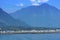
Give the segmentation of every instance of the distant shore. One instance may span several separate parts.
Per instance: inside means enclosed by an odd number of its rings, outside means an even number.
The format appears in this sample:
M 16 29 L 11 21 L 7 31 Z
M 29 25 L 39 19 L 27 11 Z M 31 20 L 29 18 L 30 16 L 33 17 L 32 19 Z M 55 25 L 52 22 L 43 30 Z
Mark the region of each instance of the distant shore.
M 11 31 L 6 30 L 8 31 L 0 31 L 0 34 L 42 34 L 53 33 L 60 33 L 60 29 L 57 29 L 53 30 L 24 30 L 14 31 L 13 30 Z

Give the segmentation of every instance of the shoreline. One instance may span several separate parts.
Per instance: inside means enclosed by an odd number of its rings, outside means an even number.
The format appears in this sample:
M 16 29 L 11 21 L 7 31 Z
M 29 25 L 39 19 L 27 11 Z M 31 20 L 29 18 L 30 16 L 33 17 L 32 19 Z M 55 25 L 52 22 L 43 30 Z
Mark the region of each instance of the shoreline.
M 13 30 L 11 31 L 6 30 L 8 31 L 0 31 L 0 34 L 45 34 L 56 33 L 60 33 L 60 29 L 57 29 L 53 30 L 24 30 L 14 31 Z

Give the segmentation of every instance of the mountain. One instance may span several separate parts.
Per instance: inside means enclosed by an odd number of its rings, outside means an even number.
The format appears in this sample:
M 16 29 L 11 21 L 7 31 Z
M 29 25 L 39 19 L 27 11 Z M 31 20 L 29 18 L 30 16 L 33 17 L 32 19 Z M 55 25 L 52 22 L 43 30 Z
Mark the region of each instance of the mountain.
M 0 7 L 0 28 L 15 28 L 16 26 L 16 28 L 20 27 L 24 27 L 28 26 L 26 23 L 19 20 L 17 20 L 12 17 L 2 9 Z
M 31 6 L 24 8 L 22 8 L 22 9 L 10 14 L 12 16 L 16 19 L 19 19 L 20 21 L 20 19 L 28 24 L 32 26 L 43 27 L 60 27 L 60 10 L 55 7 L 45 3 L 39 6 Z

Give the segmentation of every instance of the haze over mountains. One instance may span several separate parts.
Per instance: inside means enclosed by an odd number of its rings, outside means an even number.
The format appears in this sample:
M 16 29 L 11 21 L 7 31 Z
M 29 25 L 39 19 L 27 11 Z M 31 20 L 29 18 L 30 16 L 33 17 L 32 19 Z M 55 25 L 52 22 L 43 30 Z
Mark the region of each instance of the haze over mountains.
M 2 9 L 0 7 L 0 28 L 4 28 L 7 27 L 5 28 L 17 27 L 21 27 L 22 26 L 27 27 L 28 25 L 24 22 L 17 20 L 12 17 Z
M 39 6 L 31 6 L 24 8 L 22 8 L 22 9 L 10 14 L 12 16 L 16 19 L 21 20 L 32 26 L 43 27 L 60 27 L 60 10 L 55 7 L 45 3 Z
M 31 6 L 24 8 L 20 9 L 22 10 L 18 10 L 15 12 L 10 14 L 6 13 L 3 9 L 0 8 L 0 27 L 9 27 L 7 26 L 14 27 L 20 27 L 20 29 L 23 25 L 23 28 L 31 27 L 31 26 L 34 27 L 60 27 L 60 10 L 55 7 L 45 3 L 39 6 Z M 27 24 L 26 25 L 26 23 L 27 23 Z M 30 26 L 29 26 L 29 25 L 30 25 Z

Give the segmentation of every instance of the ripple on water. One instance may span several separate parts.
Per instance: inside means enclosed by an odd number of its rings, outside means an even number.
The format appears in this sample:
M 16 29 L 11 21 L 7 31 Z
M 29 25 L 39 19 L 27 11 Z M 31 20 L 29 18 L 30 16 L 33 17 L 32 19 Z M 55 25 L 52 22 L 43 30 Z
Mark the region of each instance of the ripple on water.
M 11 35 L 0 35 L 0 40 L 60 40 L 60 34 L 13 34 Z

